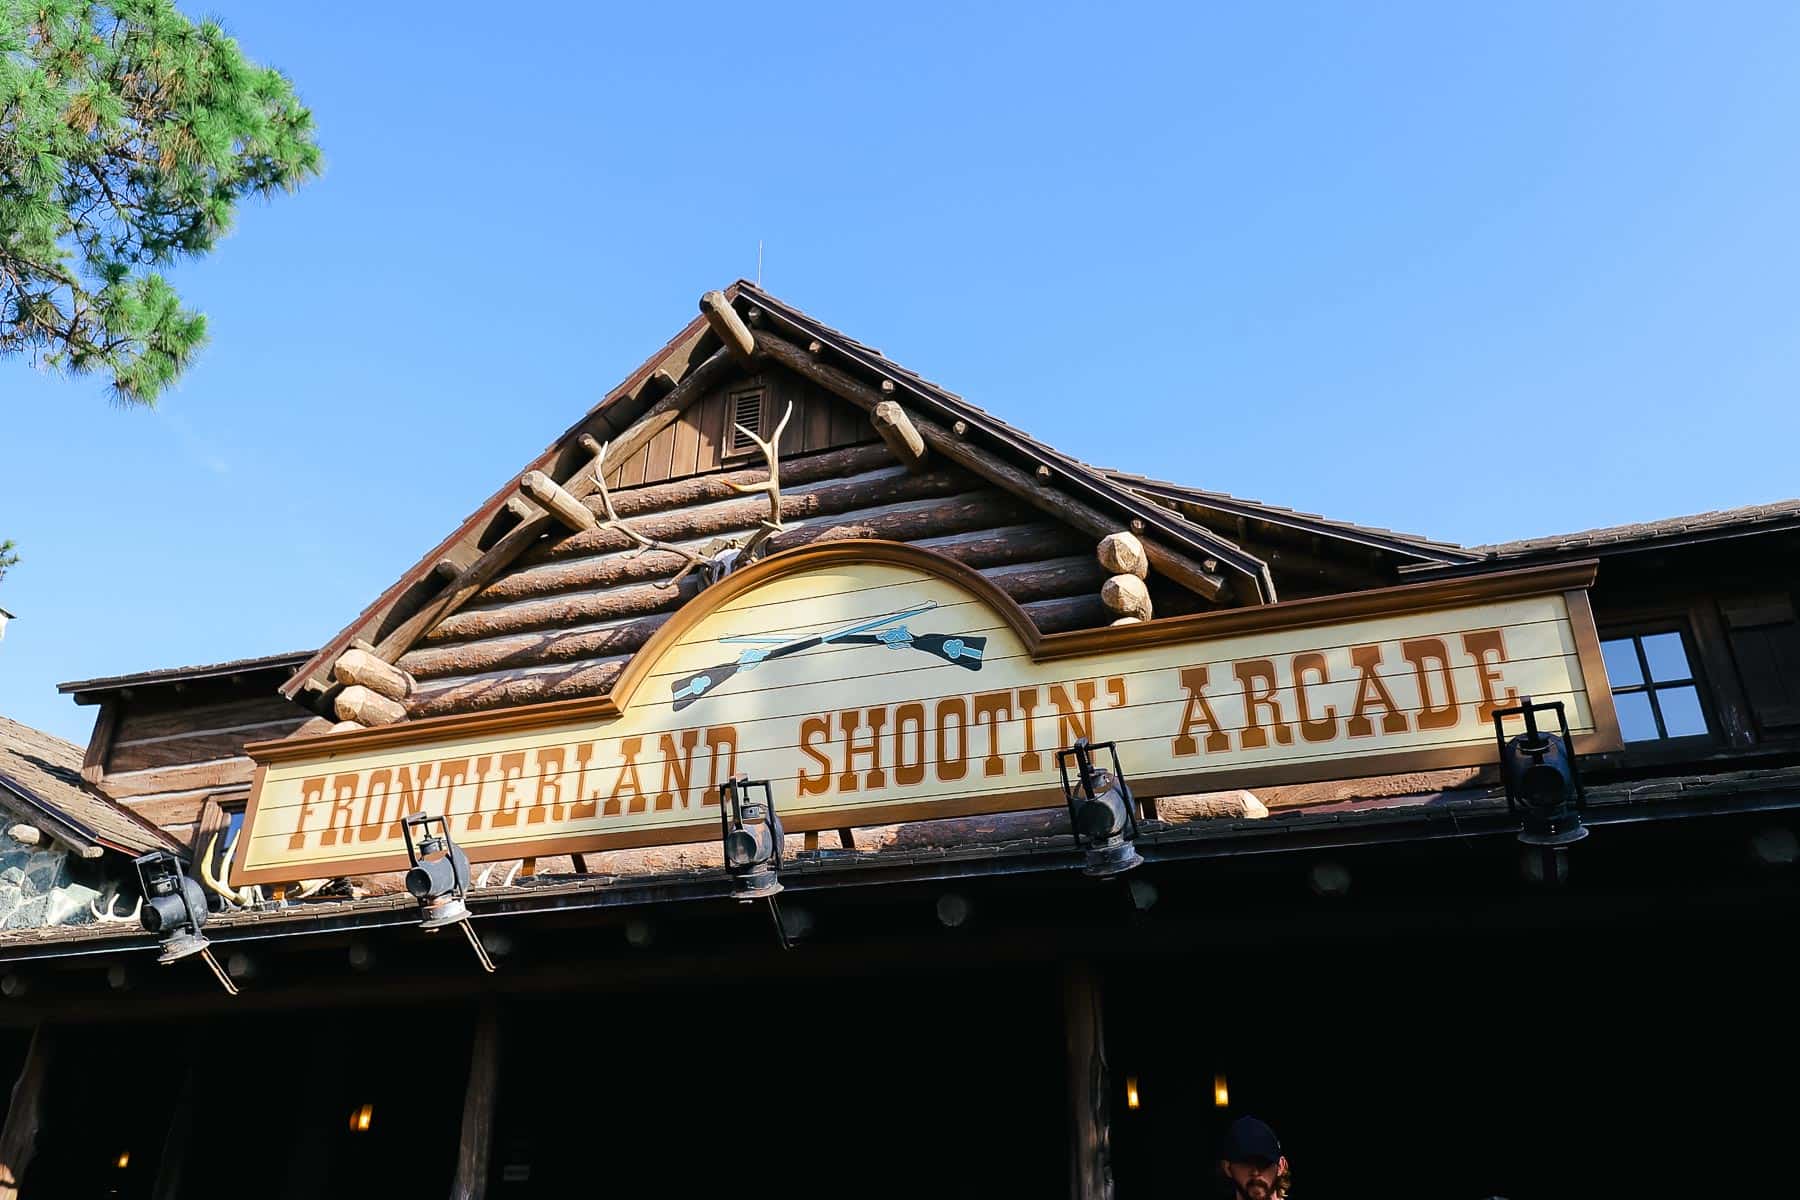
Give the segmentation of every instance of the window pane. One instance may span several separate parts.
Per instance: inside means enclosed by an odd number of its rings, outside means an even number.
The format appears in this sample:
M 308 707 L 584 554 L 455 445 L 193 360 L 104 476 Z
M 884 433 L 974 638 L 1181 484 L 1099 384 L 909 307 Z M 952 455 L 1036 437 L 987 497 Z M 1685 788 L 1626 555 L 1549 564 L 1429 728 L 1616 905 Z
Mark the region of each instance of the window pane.
M 1611 686 L 1618 687 L 1635 685 L 1643 682 L 1641 669 L 1638 662 L 1633 638 L 1602 641 L 1603 660 Z
M 1687 680 L 1693 678 L 1680 633 L 1671 632 L 1644 636 L 1641 640 L 1652 679 L 1659 682 Z
M 1692 687 L 1657 689 L 1656 697 L 1662 711 L 1667 735 L 1673 737 L 1703 734 L 1707 732 L 1704 716 L 1696 689 Z
M 1647 693 L 1640 692 L 1614 696 L 1623 738 L 1626 742 L 1652 740 L 1659 737 Z

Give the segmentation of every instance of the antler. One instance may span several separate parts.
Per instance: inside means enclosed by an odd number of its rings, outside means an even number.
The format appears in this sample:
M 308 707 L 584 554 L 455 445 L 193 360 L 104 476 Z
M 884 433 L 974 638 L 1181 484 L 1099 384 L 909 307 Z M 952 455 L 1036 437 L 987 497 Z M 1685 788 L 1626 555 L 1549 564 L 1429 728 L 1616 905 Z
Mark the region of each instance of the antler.
M 610 442 L 602 445 L 593 467 L 598 489 L 607 517 L 603 527 L 619 530 L 639 546 L 634 555 L 638 557 L 651 550 L 659 550 L 678 555 L 687 561 L 674 577 L 655 586 L 667 588 L 677 587 L 688 574 L 705 565 L 705 560 L 694 552 L 657 539 L 649 538 L 626 524 L 616 513 L 605 482 L 606 453 L 610 446 Z
M 114 911 L 117 900 L 121 898 L 116 891 L 109 891 L 106 896 L 107 903 L 104 910 L 98 908 L 98 897 L 90 901 L 90 911 L 97 923 L 136 923 L 141 913 L 143 901 L 141 896 L 129 914 L 118 914 Z
M 761 547 L 769 538 L 785 529 L 781 521 L 781 502 L 778 445 L 792 412 L 792 404 L 790 400 L 770 440 L 765 441 L 752 430 L 740 424 L 733 426 L 758 446 L 768 465 L 768 478 L 764 483 L 751 485 L 728 483 L 739 494 L 766 492 L 771 514 L 759 522 L 760 528 L 754 532 L 739 550 L 737 563 L 748 564 Z
M 219 835 L 216 831 L 209 839 L 205 852 L 200 861 L 200 873 L 203 884 L 232 904 L 243 908 L 262 901 L 261 888 L 253 885 L 236 890 L 230 888 L 214 875 L 210 864 Z M 228 874 L 229 866 L 234 856 L 237 837 L 227 844 L 221 860 L 221 870 Z

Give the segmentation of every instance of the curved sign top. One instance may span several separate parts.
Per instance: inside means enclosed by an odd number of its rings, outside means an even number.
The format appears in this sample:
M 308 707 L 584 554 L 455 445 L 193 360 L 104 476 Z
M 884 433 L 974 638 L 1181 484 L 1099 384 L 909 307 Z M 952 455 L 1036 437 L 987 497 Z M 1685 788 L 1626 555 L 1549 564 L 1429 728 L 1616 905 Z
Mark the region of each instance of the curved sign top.
M 789 832 L 1060 805 L 1055 752 L 1078 737 L 1117 742 L 1124 770 L 1140 796 L 1492 762 L 1492 710 L 1521 696 L 1564 701 L 1581 752 L 1613 747 L 1619 739 L 1584 590 L 1592 566 L 1530 570 L 1043 637 L 1011 599 L 961 564 L 902 544 L 847 541 L 780 554 L 726 578 L 691 601 L 635 656 L 610 696 L 251 746 L 260 765 L 233 874 L 234 885 L 404 868 L 400 817 L 421 811 L 448 816 L 452 835 L 475 862 L 717 838 L 717 785 L 734 773 L 767 780 Z

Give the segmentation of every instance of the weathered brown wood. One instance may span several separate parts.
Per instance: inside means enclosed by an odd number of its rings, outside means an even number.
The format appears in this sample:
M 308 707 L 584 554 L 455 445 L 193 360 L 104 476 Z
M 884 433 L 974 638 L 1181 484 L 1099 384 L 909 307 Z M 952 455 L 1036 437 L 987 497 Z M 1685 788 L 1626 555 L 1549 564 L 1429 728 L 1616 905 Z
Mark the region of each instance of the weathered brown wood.
M 1103 997 L 1098 973 L 1087 963 L 1075 963 L 1066 968 L 1061 981 L 1068 1087 L 1071 1200 L 1111 1200 L 1114 1193 L 1111 1154 L 1111 1086 L 1104 1040 Z
M 248 758 L 234 758 L 226 761 L 172 766 L 122 774 L 109 774 L 100 787 L 109 798 L 124 800 L 136 797 L 183 791 L 223 787 L 250 782 L 253 766 Z
M 700 298 L 699 307 L 713 331 L 731 352 L 746 364 L 752 361 L 756 351 L 756 340 L 750 329 L 736 312 L 721 291 L 709 291 Z
M 449 613 L 453 613 L 541 537 L 552 521 L 547 515 L 520 524 L 505 535 L 464 570 L 440 595 L 400 623 L 378 645 L 379 656 L 391 663 L 413 645 L 420 635 Z M 735 367 L 730 353 L 721 349 L 693 368 L 671 392 L 659 400 L 613 444 L 611 453 L 626 454 L 641 449 L 656 432 L 677 418 L 687 405 L 704 395 L 707 389 Z M 592 471 L 581 471 L 569 488 L 578 499 L 598 488 Z
M 667 614 L 648 616 L 602 629 L 530 632 L 469 642 L 416 648 L 400 661 L 421 680 L 425 680 L 532 666 L 555 662 L 573 662 L 633 653 L 667 620 Z
M 499 1086 L 500 1029 L 497 1005 L 491 998 L 483 1001 L 475 1024 L 461 1125 L 456 1169 L 450 1194 L 451 1200 L 483 1200 L 486 1194 Z
M 90 786 L 97 785 L 107 769 L 117 731 L 122 700 L 107 700 L 101 704 L 85 754 L 80 774 L 83 782 Z
M 985 491 L 953 497 L 930 509 L 880 513 L 862 519 L 853 515 L 841 523 L 819 523 L 789 530 L 769 540 L 770 552 L 823 541 L 875 538 L 904 541 L 930 539 L 929 548 L 975 567 L 1018 561 L 1037 561 L 1079 552 L 1083 542 L 1080 536 L 1057 524 L 1007 524 L 1015 518 L 1036 515 L 1000 492 Z M 679 555 L 653 551 L 640 556 L 614 553 L 537 563 L 500 578 L 477 598 L 483 604 L 542 597 L 569 591 L 602 588 L 667 579 L 685 563 Z M 952 543 L 946 537 L 965 534 L 989 527 L 987 536 Z M 410 658 L 400 664 L 417 674 Z M 425 642 L 444 640 L 434 632 Z
M 360 648 L 352 647 L 340 656 L 333 668 L 334 677 L 345 684 L 360 685 L 396 701 L 402 701 L 413 691 L 413 681 L 405 671 Z
M 943 428 L 914 414 L 914 423 L 928 445 L 957 464 L 1011 491 L 1027 502 L 1097 538 L 1116 531 L 1118 521 L 1063 493 L 1040 483 L 1023 471 L 986 455 Z M 779 337 L 766 333 L 760 335 L 759 346 L 763 354 L 871 412 L 882 396 L 847 373 L 819 361 Z M 1226 582 L 1221 576 L 1205 571 L 1190 557 L 1154 542 L 1146 542 L 1146 550 L 1156 571 L 1212 600 L 1221 600 L 1226 594 Z
M 48 844 L 46 836 L 41 830 L 34 826 L 23 823 L 16 823 L 7 828 L 6 833 L 9 838 L 22 845 L 37 845 Z
M 609 690 L 624 668 L 625 659 L 576 664 L 557 671 L 538 672 L 528 676 L 508 675 L 465 681 L 439 691 L 423 687 L 411 706 L 414 716 L 424 717 L 463 712 L 472 712 L 553 700 L 578 698 L 603 694 Z
M 536 671 L 528 675 L 502 673 L 448 681 L 440 686 L 424 683 L 409 706 L 413 717 L 434 716 L 601 695 L 609 691 L 628 662 L 629 654 L 614 658 L 576 662 L 555 670 Z M 1091 593 L 1023 603 L 1022 607 L 1035 624 L 1046 633 L 1104 625 L 1110 617 L 1096 594 Z
M 114 754 L 144 739 L 225 731 L 265 722 L 305 718 L 312 715 L 307 709 L 278 695 L 267 696 L 207 705 L 160 707 L 151 711 L 128 705 L 121 714 L 114 742 Z
M 524 496 L 515 494 L 506 501 L 505 506 L 506 510 L 522 522 L 537 520 L 546 516 L 543 510 L 533 504 Z
M 1134 533 L 1122 531 L 1110 534 L 1101 539 L 1097 546 L 1096 552 L 1099 561 L 1109 574 L 1125 574 L 1144 579 L 1148 576 L 1149 560 L 1142 542 Z
M 597 523 L 595 515 L 573 495 L 540 471 L 533 470 L 521 477 L 520 485 L 522 492 L 573 531 L 582 531 L 594 528 Z
M 126 806 L 139 816 L 162 828 L 189 824 L 200 820 L 209 793 L 202 792 L 189 795 L 181 795 L 159 799 L 137 800 L 125 800 Z M 244 783 L 248 783 L 254 769 L 247 758 L 244 762 Z
M 1101 599 L 1109 610 L 1121 616 L 1129 616 L 1147 620 L 1152 616 L 1152 604 L 1148 589 L 1143 579 L 1131 574 L 1119 574 L 1107 578 L 1101 586 Z
M 971 482 L 962 472 L 938 471 L 901 477 L 853 478 L 804 492 L 782 495 L 781 518 L 786 523 L 929 497 L 954 495 L 969 488 Z M 645 513 L 630 519 L 633 528 L 651 539 L 674 542 L 717 536 L 724 533 L 753 529 L 769 515 L 768 497 L 745 496 L 679 510 Z M 537 558 L 543 561 L 631 549 L 638 543 L 617 528 L 601 528 L 570 536 L 553 547 L 546 546 Z
M 361 685 L 351 685 L 340 692 L 335 701 L 335 711 L 340 718 L 371 727 L 392 724 L 405 719 L 407 712 L 406 706 Z
M 433 639 L 453 633 L 470 640 L 416 648 L 401 660 L 406 669 L 423 680 L 630 654 L 641 648 L 680 602 L 666 590 L 635 589 L 616 591 L 617 602 L 582 599 L 569 606 L 539 611 L 528 618 L 540 631 L 516 631 L 517 614 L 466 609 L 433 635 Z M 1044 560 L 1026 560 L 1025 566 L 992 576 L 998 585 L 1020 603 L 1092 591 L 1099 583 L 1098 567 L 1083 555 Z M 654 609 L 654 613 L 598 629 L 565 629 L 578 613 L 598 611 L 603 608 L 616 616 L 620 610 Z M 1030 550 L 1033 541 L 1021 541 L 1013 549 Z
M 1114 616 L 1105 607 L 1096 593 L 1025 604 L 1023 607 L 1039 630 L 1045 633 L 1061 632 L 1073 629 L 1090 628 L 1108 624 Z
M 148 768 L 210 761 L 239 755 L 247 742 L 281 738 L 297 732 L 308 722 L 297 712 L 292 719 L 257 725 L 253 728 L 218 733 L 198 732 L 192 737 L 172 737 L 167 739 L 116 746 L 107 768 L 112 773 L 134 771 Z
M 630 585 L 605 590 L 563 594 L 514 603 L 503 608 L 465 610 L 447 619 L 424 639 L 427 646 L 505 636 L 537 630 L 561 631 L 568 626 L 641 617 L 672 611 L 700 591 L 701 583 L 692 575 L 674 589 L 653 584 Z M 1061 561 L 1048 576 L 1027 572 L 1014 578 L 997 575 L 993 579 L 1002 589 L 1025 599 L 1040 599 L 1045 595 L 1094 590 L 1099 584 L 1098 565 L 1083 557 Z
M 912 470 L 921 470 L 928 457 L 928 451 L 923 438 L 904 409 L 896 401 L 884 400 L 871 411 L 871 423 L 895 457 Z
M 55 1049 L 56 1036 L 53 1030 L 41 1023 L 34 1028 L 24 1062 L 12 1089 L 4 1126 L 0 1131 L 0 1200 L 17 1200 L 24 1180 L 37 1147 L 49 1070 Z

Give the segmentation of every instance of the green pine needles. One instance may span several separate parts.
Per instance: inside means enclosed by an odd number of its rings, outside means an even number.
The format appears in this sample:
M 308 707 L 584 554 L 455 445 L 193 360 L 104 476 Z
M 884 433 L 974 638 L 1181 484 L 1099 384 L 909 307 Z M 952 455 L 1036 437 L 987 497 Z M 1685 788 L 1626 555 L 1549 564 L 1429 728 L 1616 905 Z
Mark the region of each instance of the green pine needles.
M 205 337 L 205 317 L 186 307 L 156 268 L 207 252 L 228 228 L 240 197 L 293 189 L 321 169 L 312 120 L 283 74 L 250 62 L 216 23 L 189 21 L 167 0 L 0 0 L 0 358 L 15 355 L 75 374 L 109 372 L 113 394 L 121 403 L 150 403 L 178 376 Z

